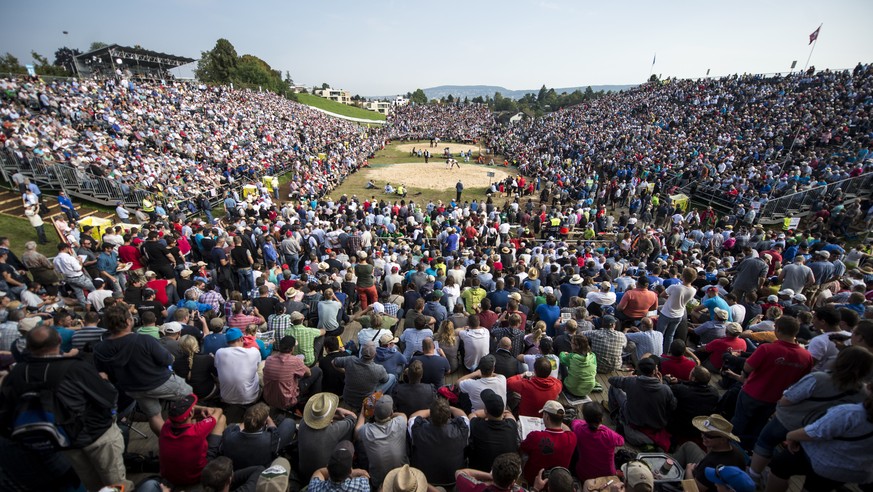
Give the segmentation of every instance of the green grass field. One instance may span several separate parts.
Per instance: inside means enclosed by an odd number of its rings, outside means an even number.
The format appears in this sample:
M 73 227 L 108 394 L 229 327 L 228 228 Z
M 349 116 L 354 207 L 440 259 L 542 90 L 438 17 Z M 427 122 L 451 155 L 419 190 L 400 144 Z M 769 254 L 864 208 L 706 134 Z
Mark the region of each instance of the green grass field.
M 37 241 L 37 236 L 36 232 L 27 219 L 21 218 L 15 218 L 4 215 L 0 215 L 0 235 L 5 236 L 9 238 L 11 248 L 19 258 L 24 251 L 24 244 L 29 241 Z M 57 245 L 60 239 L 50 221 L 46 219 L 44 227 L 48 241 L 47 245 L 38 245 L 37 250 L 48 258 L 57 255 Z
M 301 94 L 296 94 L 297 100 L 301 103 L 331 112 L 337 114 L 350 117 L 382 121 L 386 120 L 386 116 L 380 113 L 340 103 L 311 94 Z

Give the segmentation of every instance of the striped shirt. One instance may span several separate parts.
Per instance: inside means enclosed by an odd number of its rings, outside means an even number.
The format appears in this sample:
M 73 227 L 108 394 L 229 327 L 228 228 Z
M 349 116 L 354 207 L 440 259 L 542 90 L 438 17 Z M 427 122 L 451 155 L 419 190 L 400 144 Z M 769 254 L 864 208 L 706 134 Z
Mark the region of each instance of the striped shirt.
M 72 347 L 81 350 L 87 345 L 93 346 L 102 339 L 107 330 L 96 326 L 86 326 L 76 331 L 72 336 Z

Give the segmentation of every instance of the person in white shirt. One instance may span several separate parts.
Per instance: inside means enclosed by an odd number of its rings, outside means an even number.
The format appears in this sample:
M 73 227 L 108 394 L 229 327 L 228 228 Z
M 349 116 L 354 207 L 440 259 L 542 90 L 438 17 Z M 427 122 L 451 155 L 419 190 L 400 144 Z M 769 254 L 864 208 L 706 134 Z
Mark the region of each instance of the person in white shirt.
M 219 349 L 215 355 L 215 366 L 221 383 L 220 388 L 221 400 L 228 404 L 247 405 L 253 403 L 260 397 L 260 390 L 258 372 L 258 368 L 261 361 L 260 351 L 256 348 L 243 348 L 243 334 L 238 328 L 229 328 L 225 335 L 228 347 Z
M 730 308 L 731 317 L 733 321 L 742 325 L 744 322 L 746 314 L 746 309 L 743 305 L 738 303 L 735 295 L 729 293 L 724 296 L 726 301 Z
M 686 315 L 686 304 L 693 299 L 697 290 L 691 285 L 697 278 L 697 271 L 693 268 L 687 267 L 681 272 L 682 284 L 675 284 L 670 286 L 665 290 L 668 297 L 661 310 L 658 318 L 657 331 L 663 333 L 664 337 L 662 348 L 663 352 L 668 352 L 673 340 L 676 330 Z
M 814 337 L 809 341 L 808 350 L 815 362 L 813 371 L 827 371 L 831 370 L 839 352 L 835 340 L 845 341 L 851 338 L 851 333 L 840 329 L 840 314 L 835 308 L 828 306 L 823 306 L 815 309 L 813 315 L 813 326 L 823 334 Z
M 71 245 L 64 243 L 58 243 L 58 254 L 53 261 L 54 269 L 64 276 L 65 283 L 71 287 L 80 305 L 85 306 L 87 302 L 83 289 L 90 291 L 96 290 L 96 289 L 90 278 L 84 273 L 81 259 L 71 254 Z
M 105 306 L 105 299 L 113 296 L 113 291 L 108 289 L 104 289 L 105 281 L 101 278 L 97 278 L 93 280 L 94 287 L 96 288 L 87 295 L 87 306 L 97 312 L 102 311 Z
M 593 303 L 595 303 L 601 306 L 610 306 L 614 304 L 616 300 L 616 294 L 610 291 L 612 287 L 611 283 L 603 281 L 600 285 L 600 291 L 589 292 L 586 297 L 586 307 Z
M 490 349 L 490 333 L 487 328 L 480 327 L 480 320 L 477 314 L 473 314 L 468 317 L 468 327 L 461 328 L 456 331 L 464 347 L 465 352 L 464 359 L 464 363 L 466 368 L 471 371 L 475 371 L 478 367 L 482 358 L 488 354 Z
M 459 378 L 458 383 L 460 390 L 465 393 L 470 397 L 473 412 L 484 409 L 484 404 L 481 399 L 481 393 L 486 389 L 491 389 L 506 403 L 506 379 L 504 375 L 494 373 L 496 361 L 495 356 L 489 354 L 481 359 L 478 370 Z

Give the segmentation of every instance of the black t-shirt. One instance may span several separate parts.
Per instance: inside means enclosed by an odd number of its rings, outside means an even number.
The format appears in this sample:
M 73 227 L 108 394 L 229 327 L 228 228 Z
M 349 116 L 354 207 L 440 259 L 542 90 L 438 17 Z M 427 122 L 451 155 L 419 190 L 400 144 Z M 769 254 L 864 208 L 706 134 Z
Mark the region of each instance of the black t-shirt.
M 141 319 L 144 312 L 151 312 L 155 314 L 156 318 L 156 324 L 160 325 L 164 323 L 164 318 L 162 314 L 164 308 L 162 304 L 155 299 L 148 301 L 140 301 L 137 303 L 137 310 L 139 315 Z
M 723 452 L 709 452 L 700 462 L 696 467 L 693 474 L 694 478 L 708 489 L 712 490 L 716 487 L 711 481 L 706 478 L 705 471 L 708 467 L 716 468 L 721 465 L 728 466 L 736 466 L 743 470 L 746 465 L 746 461 L 744 453 L 735 446 L 729 451 Z
M 191 369 L 189 375 L 189 358 L 185 356 L 177 358 L 173 365 L 174 372 L 179 376 L 184 378 L 192 387 L 195 394 L 201 399 L 205 398 L 211 394 L 215 387 L 215 383 L 214 376 L 218 376 L 214 364 L 214 357 L 206 354 L 195 354 L 193 361 L 193 369 Z
M 271 315 L 275 314 L 275 307 L 281 303 L 277 298 L 273 297 L 258 297 L 252 300 L 252 305 L 258 309 L 259 314 L 266 319 Z
M 5 280 L 5 276 L 2 274 L 8 273 L 12 278 L 14 280 L 21 283 L 24 283 L 24 279 L 16 270 L 16 269 L 7 263 L 0 263 L 0 279 Z
M 471 448 L 469 464 L 471 468 L 483 471 L 490 471 L 495 458 L 504 453 L 517 453 L 520 443 L 517 421 L 511 419 L 495 420 L 488 420 L 481 418 L 475 418 L 470 421 L 471 436 L 470 440 Z
M 134 305 L 135 306 L 139 306 L 143 301 L 142 296 L 142 292 L 143 288 L 129 285 L 124 292 L 124 296 L 123 298 L 125 303 Z
M 431 404 L 436 396 L 436 390 L 433 385 L 425 383 L 410 384 L 405 383 L 396 385 L 393 391 L 393 397 L 397 411 L 410 415 L 417 411 L 429 408 Z
M 423 368 L 423 372 L 422 383 L 430 384 L 437 388 L 443 386 L 445 375 L 451 369 L 450 364 L 447 359 L 437 355 L 431 356 L 423 355 L 413 356 L 412 360 L 418 360 L 422 362 Z
M 237 268 L 252 268 L 252 261 L 249 260 L 249 250 L 242 246 L 237 246 L 232 249 L 230 255 L 234 265 Z
M 168 266 L 171 263 L 167 257 L 169 250 L 158 241 L 146 241 L 142 246 L 143 253 L 148 257 L 148 263 L 150 267 Z
M 467 425 L 463 417 L 454 417 L 443 426 L 436 426 L 429 419 L 417 418 L 409 429 L 412 436 L 412 448 L 410 452 L 410 464 L 424 473 L 429 483 L 439 485 L 446 485 L 454 483 L 454 475 L 455 471 L 464 467 L 464 451 L 467 445 L 469 435 Z
M 344 351 L 340 351 L 326 354 L 319 362 L 319 366 L 323 373 L 322 385 L 323 391 L 332 393 L 338 395 L 342 395 L 344 388 L 344 380 L 345 374 L 332 365 L 332 361 L 337 358 L 350 355 Z

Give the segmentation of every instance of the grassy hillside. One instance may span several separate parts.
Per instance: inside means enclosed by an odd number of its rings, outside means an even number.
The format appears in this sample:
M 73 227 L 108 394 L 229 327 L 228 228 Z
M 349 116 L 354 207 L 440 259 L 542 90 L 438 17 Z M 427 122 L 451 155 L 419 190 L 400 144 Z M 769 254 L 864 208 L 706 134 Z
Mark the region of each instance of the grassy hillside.
M 340 115 L 358 118 L 374 120 L 386 120 L 385 115 L 375 112 L 329 100 L 316 95 L 299 93 L 301 94 L 296 94 L 297 100 L 301 103 Z

